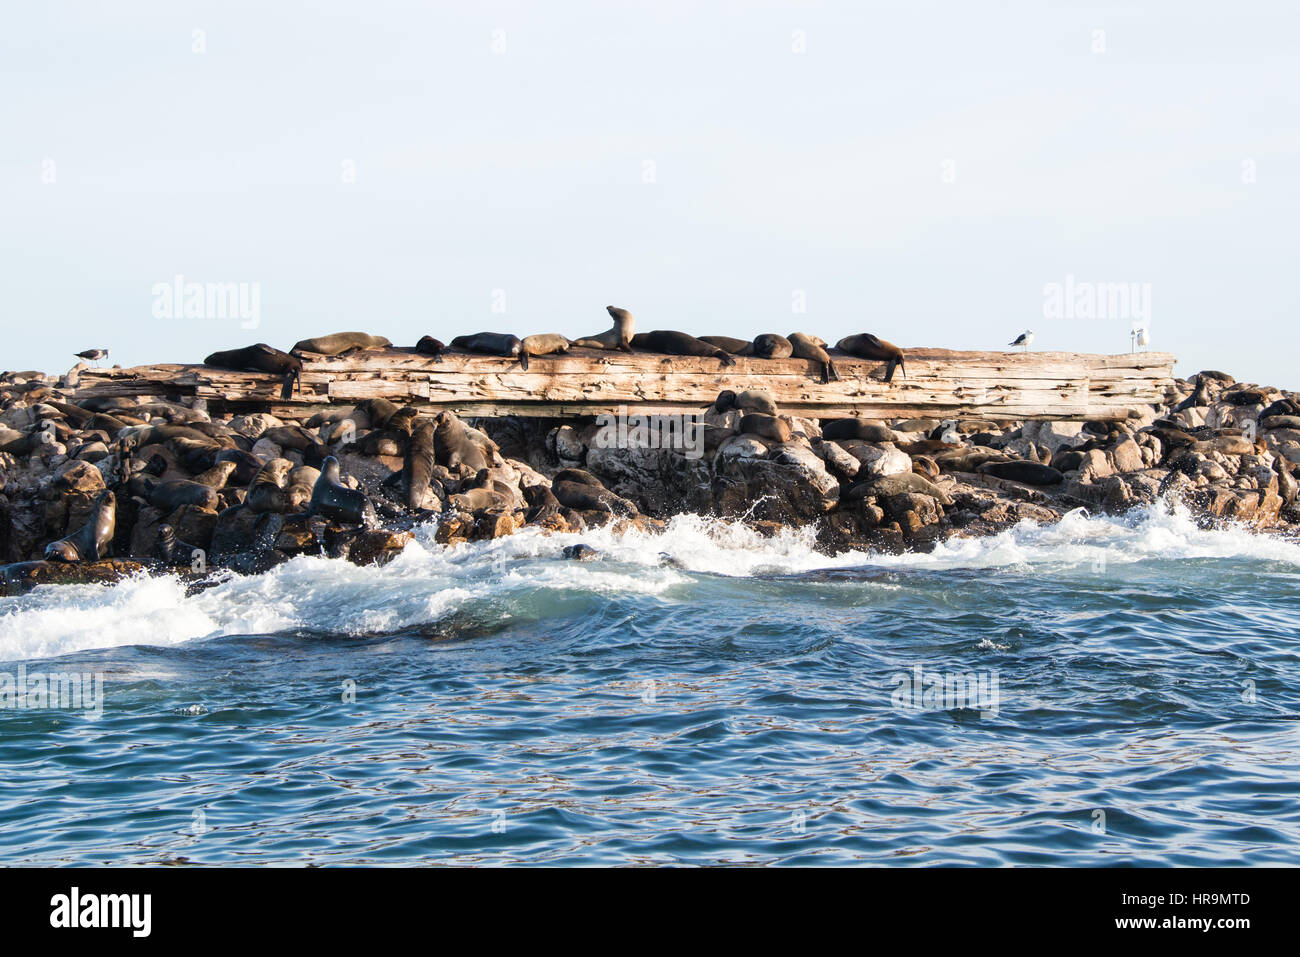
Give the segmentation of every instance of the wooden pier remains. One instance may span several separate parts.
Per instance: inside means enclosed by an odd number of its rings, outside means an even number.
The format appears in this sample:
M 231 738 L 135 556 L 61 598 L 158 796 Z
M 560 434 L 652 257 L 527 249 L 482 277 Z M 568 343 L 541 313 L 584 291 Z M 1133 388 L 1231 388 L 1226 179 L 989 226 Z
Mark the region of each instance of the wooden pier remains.
M 699 411 L 710 404 L 721 390 L 767 389 L 786 414 L 819 418 L 859 415 L 874 418 L 970 416 L 1007 420 L 1030 419 L 1114 420 L 1129 417 L 1130 410 L 1162 401 L 1173 380 L 1173 355 L 1149 352 L 1104 355 L 1056 352 L 977 352 L 922 348 L 906 349 L 906 375 L 897 371 L 891 384 L 882 382 L 884 363 L 831 353 L 843 381 L 821 384 L 819 364 L 804 360 L 736 357 L 734 366 L 724 368 L 717 359 L 579 349 L 562 356 L 533 357 L 526 372 L 515 359 L 455 352 L 436 359 L 406 349 L 390 348 L 337 357 L 306 356 L 300 391 L 286 401 L 279 398 L 281 379 L 274 375 L 181 364 L 83 370 L 77 396 L 201 396 L 214 411 L 266 411 L 278 416 L 299 417 L 320 409 L 377 397 L 470 416 L 572 417 L 626 409 L 630 415 Z

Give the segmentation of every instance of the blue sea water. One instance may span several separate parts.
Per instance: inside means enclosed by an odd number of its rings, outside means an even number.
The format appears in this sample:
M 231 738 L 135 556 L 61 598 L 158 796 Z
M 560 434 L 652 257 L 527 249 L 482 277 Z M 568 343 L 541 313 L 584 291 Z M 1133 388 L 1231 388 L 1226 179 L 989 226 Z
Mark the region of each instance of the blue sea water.
M 442 550 L 427 530 L 389 567 L 365 569 L 320 558 L 298 558 L 262 576 L 230 578 L 190 597 L 176 577 L 137 578 L 111 587 L 49 587 L 0 602 L 0 673 L 103 673 L 102 715 L 66 708 L 0 709 L 0 863 L 384 864 L 675 864 L 1112 865 L 1293 864 L 1300 860 L 1300 544 L 1242 530 L 1199 530 L 1186 514 L 1156 508 L 1119 519 L 1072 514 L 1056 527 L 1025 524 L 991 539 L 948 542 L 931 555 L 818 555 L 804 533 L 766 540 L 739 526 L 683 516 L 662 536 L 587 534 L 603 560 L 578 564 L 559 555 L 577 537 L 530 534 Z

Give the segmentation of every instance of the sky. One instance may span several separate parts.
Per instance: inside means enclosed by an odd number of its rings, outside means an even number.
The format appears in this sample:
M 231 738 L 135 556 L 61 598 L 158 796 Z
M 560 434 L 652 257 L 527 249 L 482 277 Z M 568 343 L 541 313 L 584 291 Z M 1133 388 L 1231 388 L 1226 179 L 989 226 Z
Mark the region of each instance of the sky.
M 1300 8 L 1288 3 L 816 2 L 243 2 L 53 2 L 11 5 L 0 41 L 0 287 L 4 317 L 0 368 L 64 371 L 81 348 L 110 347 L 114 363 L 183 362 L 260 340 L 286 350 L 301 338 L 350 329 L 385 335 L 399 345 L 477 331 L 587 335 L 609 328 L 606 304 L 629 308 L 640 328 L 738 336 L 806 331 L 830 341 L 867 330 L 904 347 L 999 349 L 1025 329 L 1035 330 L 1034 349 L 1126 353 L 1134 324 L 1148 326 L 1152 349 L 1174 353 L 1178 376 L 1213 367 L 1252 382 L 1299 390 L 1300 294 L 1293 277 L 1300 233 Z M 169 311 L 164 290 L 181 284 L 237 283 L 251 309 L 233 317 L 202 301 Z M 1104 319 L 1081 304 L 1121 285 L 1133 294 Z M 1081 308 L 1053 309 L 1067 287 Z

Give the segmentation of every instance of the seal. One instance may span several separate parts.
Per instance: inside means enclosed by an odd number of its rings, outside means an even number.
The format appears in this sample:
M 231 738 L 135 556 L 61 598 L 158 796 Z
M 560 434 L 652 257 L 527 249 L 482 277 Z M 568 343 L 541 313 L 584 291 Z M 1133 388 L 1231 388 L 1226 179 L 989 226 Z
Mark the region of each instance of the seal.
M 94 562 L 111 554 L 112 543 L 116 530 L 116 500 L 112 490 L 104 490 L 97 496 L 87 521 L 79 530 L 64 538 L 47 545 L 44 553 L 45 561 L 80 562 Z
M 172 526 L 167 524 L 163 524 L 158 527 L 158 534 L 155 546 L 155 552 L 159 560 L 168 565 L 191 565 L 196 559 L 204 554 L 204 550 L 194 545 L 182 541 L 178 539 Z
M 839 374 L 824 347 L 824 343 L 819 339 L 800 332 L 790 333 L 787 338 L 792 348 L 792 355 L 797 358 L 802 358 L 821 363 L 822 367 L 822 383 L 841 380 Z
M 552 492 L 560 504 L 576 510 L 586 510 L 606 512 L 619 517 L 635 517 L 639 512 L 633 503 L 604 488 L 582 483 L 567 481 L 559 481 L 552 484 Z
M 631 344 L 634 348 L 671 355 L 711 357 L 719 359 L 725 367 L 735 364 L 733 356 L 720 348 L 688 334 L 672 330 L 656 330 L 651 332 L 638 334 L 632 337 Z
M 621 307 L 607 306 L 607 311 L 614 320 L 614 324 L 611 329 L 597 335 L 572 341 L 572 345 L 581 347 L 632 352 L 631 341 L 634 333 L 635 321 L 631 313 Z
M 296 354 L 306 352 L 327 356 L 336 356 L 346 352 L 359 350 L 390 347 L 393 343 L 387 338 L 359 332 L 342 332 L 301 340 L 293 346 L 291 352 Z
M 189 505 L 213 511 L 218 510 L 219 496 L 213 487 L 190 480 L 174 480 L 156 483 L 142 478 L 146 496 L 151 506 L 160 510 L 164 515 L 169 514 L 182 506 Z
M 308 516 L 319 514 L 337 522 L 373 528 L 379 523 L 373 506 L 364 493 L 342 484 L 339 463 L 335 457 L 329 455 L 323 462 L 319 477 L 314 486 L 307 512 Z
M 988 462 L 977 467 L 978 472 L 992 475 L 997 478 L 1009 480 L 1036 486 L 1061 484 L 1064 477 L 1060 470 L 1028 460 L 1014 460 L 1003 462 Z
M 753 342 L 726 336 L 700 336 L 700 340 L 715 346 L 730 354 L 738 356 L 747 356 L 753 353 Z
M 521 366 L 524 370 L 528 369 L 530 356 L 540 356 L 567 353 L 571 343 L 566 337 L 556 334 L 536 334 L 525 337 L 521 342 L 518 354 Z
M 556 473 L 552 481 L 556 482 L 561 481 L 589 485 L 601 489 L 605 488 L 602 482 L 587 470 L 576 468 L 565 468 Z
M 791 435 L 790 425 L 784 420 L 776 416 L 762 413 L 748 413 L 741 418 L 739 431 L 743 434 L 753 434 L 780 443 L 789 442 Z
M 261 467 L 250 484 L 243 504 L 256 513 L 275 513 L 282 514 L 291 510 L 286 488 L 287 476 L 294 464 L 287 459 L 277 458 L 269 461 Z
M 219 491 L 225 487 L 228 481 L 238 468 L 238 464 L 234 461 L 227 459 L 215 462 L 212 466 L 194 477 L 194 481 L 215 490 Z
M 746 412 L 758 412 L 770 415 L 778 415 L 778 408 L 774 398 L 768 391 L 759 389 L 744 390 L 734 397 L 734 407 Z
M 488 466 L 487 457 L 482 449 L 470 438 L 464 425 L 452 412 L 443 410 L 434 417 L 437 464 L 453 469 L 463 464 L 476 473 Z
M 283 382 L 280 399 L 289 399 L 293 393 L 294 384 L 301 393 L 301 379 L 302 363 L 299 358 L 273 348 L 263 342 L 239 349 L 215 352 L 204 359 L 204 365 L 240 371 L 259 371 L 283 375 Z
M 564 558 L 577 561 L 590 561 L 598 559 L 601 554 L 597 549 L 584 543 L 578 543 L 564 547 L 562 554 Z
M 427 335 L 423 335 L 417 342 L 413 350 L 418 353 L 432 356 L 441 361 L 441 357 L 446 349 L 446 345 L 434 337 Z
M 405 452 L 401 477 L 402 494 L 409 509 L 422 510 L 430 488 L 436 457 L 435 426 L 432 422 L 425 421 L 413 430 Z
M 775 334 L 761 334 L 754 339 L 752 345 L 752 355 L 763 358 L 776 359 L 788 358 L 792 356 L 793 350 L 791 342 L 783 336 Z
M 884 382 L 890 383 L 896 367 L 902 371 L 905 377 L 905 357 L 901 349 L 893 344 L 882 340 L 870 333 L 862 333 L 843 338 L 837 344 L 837 349 L 860 358 L 879 360 L 887 362 Z
M 822 435 L 823 439 L 839 440 L 854 439 L 874 443 L 895 441 L 894 433 L 882 423 L 858 418 L 844 418 L 822 423 Z
M 448 500 L 449 504 L 457 510 L 471 513 L 490 509 L 501 510 L 509 508 L 511 503 L 508 498 L 496 490 L 488 488 L 468 488 L 457 494 L 450 496 Z
M 455 337 L 451 342 L 451 346 L 472 352 L 510 357 L 515 357 L 519 355 L 521 342 L 515 335 L 487 332 L 482 332 L 471 335 Z

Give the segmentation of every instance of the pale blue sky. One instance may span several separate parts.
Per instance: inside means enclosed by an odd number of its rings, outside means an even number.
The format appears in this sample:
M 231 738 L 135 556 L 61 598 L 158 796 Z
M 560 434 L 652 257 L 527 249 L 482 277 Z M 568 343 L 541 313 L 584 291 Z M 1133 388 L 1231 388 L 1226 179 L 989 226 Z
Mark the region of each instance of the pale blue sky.
M 484 329 L 585 335 L 607 327 L 606 303 L 629 307 L 642 327 L 742 336 L 803 329 L 831 340 L 868 330 L 907 347 L 998 348 L 1028 326 L 1038 333 L 1034 348 L 1127 352 L 1130 321 L 1044 319 L 1043 286 L 1054 281 L 1150 283 L 1152 346 L 1177 354 L 1179 375 L 1214 366 L 1249 380 L 1300 389 L 1295 271 L 1300 201 L 1300 11 L 1285 3 L 1094 5 L 1054 3 L 599 3 L 167 2 L 12 4 L 0 41 L 0 273 L 6 333 L 0 367 L 65 370 L 78 349 L 107 345 L 122 364 L 199 360 L 210 351 L 261 340 L 286 349 L 301 337 L 352 328 L 386 335 L 399 344 Z M 261 283 L 261 325 L 250 333 L 235 320 L 154 318 L 151 289 L 179 273 L 192 281 Z M 807 314 L 792 315 L 793 291 L 804 290 Z M 495 289 L 505 290 L 505 315 L 492 312 Z

